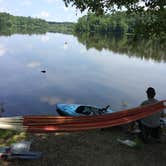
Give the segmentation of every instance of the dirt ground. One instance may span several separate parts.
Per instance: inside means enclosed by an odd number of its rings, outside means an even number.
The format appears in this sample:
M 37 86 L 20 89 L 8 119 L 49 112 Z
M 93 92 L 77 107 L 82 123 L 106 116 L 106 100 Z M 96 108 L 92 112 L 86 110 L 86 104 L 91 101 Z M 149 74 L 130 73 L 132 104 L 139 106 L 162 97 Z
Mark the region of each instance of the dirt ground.
M 43 134 L 33 135 L 29 135 L 28 137 L 33 140 L 31 147 L 31 151 L 39 151 L 44 153 L 41 159 L 37 160 L 28 161 L 24 160 L 10 161 L 0 161 L 0 165 L 5 166 L 66 166 L 125 166 L 166 166 L 166 138 L 165 134 L 162 138 L 162 143 L 141 144 L 139 147 L 131 148 L 125 145 L 121 144 L 117 141 L 117 138 L 128 138 L 128 135 L 124 134 L 121 130 L 122 129 L 113 128 L 102 131 L 100 130 L 87 131 L 85 132 L 69 133 Z

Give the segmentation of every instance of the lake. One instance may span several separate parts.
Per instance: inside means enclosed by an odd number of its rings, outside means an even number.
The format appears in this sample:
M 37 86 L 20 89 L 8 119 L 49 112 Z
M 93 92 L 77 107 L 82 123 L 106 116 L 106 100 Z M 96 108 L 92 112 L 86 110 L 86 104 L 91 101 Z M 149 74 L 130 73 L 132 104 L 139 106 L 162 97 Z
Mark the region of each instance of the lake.
M 141 48 L 136 51 L 141 53 L 137 57 L 134 52 L 124 51 L 117 51 L 115 44 L 113 49 L 103 46 L 107 43 L 103 42 L 101 48 L 98 49 L 86 40 L 82 40 L 72 35 L 68 35 L 57 33 L 47 33 L 42 35 L 21 35 L 17 34 L 10 36 L 0 36 L 0 103 L 2 103 L 5 110 L 2 116 L 35 115 L 57 115 L 55 107 L 56 103 L 76 103 L 90 105 L 96 105 L 102 107 L 109 104 L 116 111 L 137 106 L 146 98 L 145 90 L 150 86 L 155 87 L 157 94 L 156 98 L 160 100 L 166 99 L 166 62 L 163 57 L 166 57 L 166 55 L 156 55 L 157 59 L 150 57 L 144 57 Z M 47 71 L 44 73 L 40 72 L 43 70 Z M 124 46 L 122 50 L 127 49 Z M 155 51 L 155 55 L 159 52 Z M 94 44 L 97 43 L 94 39 Z

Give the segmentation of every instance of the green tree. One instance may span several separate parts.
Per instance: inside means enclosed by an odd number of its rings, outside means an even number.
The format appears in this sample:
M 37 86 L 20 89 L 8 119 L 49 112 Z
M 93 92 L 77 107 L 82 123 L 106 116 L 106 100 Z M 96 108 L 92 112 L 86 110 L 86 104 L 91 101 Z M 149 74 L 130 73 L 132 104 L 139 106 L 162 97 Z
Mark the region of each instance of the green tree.
M 166 30 L 165 32 L 166 26 L 166 1 L 164 0 L 80 0 L 63 0 L 67 7 L 70 3 L 71 4 L 77 8 L 80 9 L 81 12 L 85 10 L 96 13 L 98 15 L 108 12 L 112 12 L 113 13 L 118 10 L 125 8 L 126 9 L 128 14 L 130 15 L 134 13 L 136 13 L 138 17 L 137 16 L 137 20 L 134 20 L 134 24 L 133 24 L 131 29 L 129 30 L 135 33 L 135 37 L 136 36 L 157 37 L 166 39 Z M 119 25 L 118 23 L 117 28 Z
M 44 20 L 36 18 L 17 16 L 13 16 L 7 13 L 0 13 L 0 35 L 10 35 L 14 33 L 31 34 L 35 34 L 33 33 L 39 34 L 37 33 L 55 32 L 68 33 L 72 33 L 72 32 L 74 28 L 74 24 L 72 23 L 64 22 L 66 23 L 47 22 Z
M 127 32 L 128 32 L 127 18 L 124 12 L 119 12 L 114 14 L 110 14 L 99 16 L 98 16 L 92 13 L 88 13 L 88 15 L 81 17 L 78 21 L 78 22 L 75 27 L 75 31 L 79 33 L 80 32 L 97 33 L 103 34 L 107 34 L 114 33 L 123 35 L 124 34 Z

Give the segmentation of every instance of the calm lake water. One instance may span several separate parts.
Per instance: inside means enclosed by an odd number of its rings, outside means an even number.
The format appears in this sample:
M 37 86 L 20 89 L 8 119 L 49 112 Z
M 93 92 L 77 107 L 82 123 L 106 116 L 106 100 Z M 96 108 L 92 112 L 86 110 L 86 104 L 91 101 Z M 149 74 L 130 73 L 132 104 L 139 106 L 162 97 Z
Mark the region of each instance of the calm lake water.
M 166 99 L 166 63 L 161 60 L 160 62 L 149 58 L 148 60 L 131 55 L 116 53 L 113 51 L 106 49 L 97 50 L 96 48 L 87 48 L 84 44 L 80 43 L 76 36 L 54 33 L 48 33 L 44 35 L 13 35 L 9 37 L 3 36 L 0 37 L 0 102 L 4 104 L 5 113 L 2 116 L 33 115 L 57 115 L 55 107 L 56 103 L 77 103 L 100 106 L 102 107 L 110 104 L 113 110 L 118 110 L 134 107 L 140 104 L 146 97 L 145 91 L 147 87 L 152 86 L 157 90 L 157 99 Z M 42 73 L 41 70 L 46 70 L 46 73 Z

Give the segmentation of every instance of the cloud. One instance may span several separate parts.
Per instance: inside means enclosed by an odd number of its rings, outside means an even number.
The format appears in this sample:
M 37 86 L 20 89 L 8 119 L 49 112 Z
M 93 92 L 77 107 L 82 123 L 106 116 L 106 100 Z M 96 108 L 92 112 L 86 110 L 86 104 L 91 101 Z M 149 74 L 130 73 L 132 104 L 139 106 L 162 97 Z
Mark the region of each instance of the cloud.
M 40 18 L 47 19 L 49 16 L 50 18 L 50 13 L 47 11 L 41 11 L 39 15 L 36 16 Z
M 9 10 L 8 8 L 4 7 L 0 7 L 0 12 L 4 12 L 9 13 L 15 15 L 19 15 L 20 14 L 20 10 L 16 8 L 15 9 L 11 9 Z
M 74 99 L 67 99 L 65 103 L 70 104 L 75 103 Z
M 47 103 L 52 106 L 59 102 L 61 102 L 61 99 L 57 97 L 51 96 L 44 96 L 43 98 L 42 96 L 40 100 L 43 102 Z
M 47 103 L 52 106 L 58 103 L 65 103 L 70 104 L 75 102 L 73 101 L 75 100 L 71 99 L 64 100 L 58 97 L 54 96 L 44 96 L 40 98 L 40 102 L 41 101 L 45 103 Z
M 26 0 L 22 2 L 22 5 L 25 7 L 31 6 L 32 5 L 32 1 L 28 0 Z
M 67 19 L 69 22 L 73 22 L 74 20 L 72 16 L 68 16 Z
M 0 44 L 0 57 L 5 55 L 5 54 L 7 50 L 4 46 Z
M 80 53 L 83 54 L 85 54 L 87 51 L 88 50 L 84 47 L 80 49 Z
M 57 1 L 58 0 L 44 0 L 48 3 L 53 3 Z
M 67 50 L 68 48 L 68 44 L 65 43 L 63 47 L 64 50 Z
M 1 7 L 0 8 L 0 12 L 3 12 L 10 13 L 10 12 L 7 8 Z
M 67 12 L 69 9 L 69 8 L 65 6 L 64 5 L 63 10 Z
M 41 37 L 41 41 L 45 43 L 46 41 L 47 43 L 50 39 L 49 36 L 44 36 L 46 35 L 42 36 Z
M 40 66 L 42 64 L 40 62 L 34 61 L 29 63 L 28 62 L 27 67 L 31 68 L 35 68 Z

